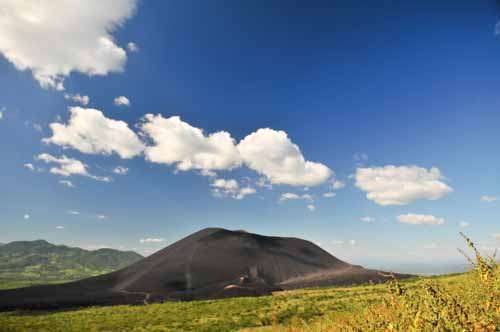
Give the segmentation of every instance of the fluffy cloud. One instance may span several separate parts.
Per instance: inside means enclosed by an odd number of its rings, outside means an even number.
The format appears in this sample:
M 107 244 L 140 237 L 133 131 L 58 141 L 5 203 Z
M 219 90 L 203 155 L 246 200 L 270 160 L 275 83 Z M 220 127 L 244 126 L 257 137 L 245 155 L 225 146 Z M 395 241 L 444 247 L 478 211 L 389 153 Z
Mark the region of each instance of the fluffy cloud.
M 397 167 L 389 164 L 389 166 L 372 168 L 357 168 L 355 176 L 356 182 L 356 186 L 367 193 L 367 198 L 380 205 L 406 205 L 420 199 L 436 200 L 453 191 L 449 186 L 442 181 L 444 178 L 441 174 L 439 169 L 434 167 L 429 170 L 415 166 L 403 166 Z
M 130 42 L 127 44 L 127 48 L 130 52 L 135 53 L 139 51 L 139 47 L 133 42 Z
M 96 219 L 103 220 L 107 220 L 109 217 L 105 215 L 101 215 L 103 214 L 95 216 L 98 218 Z
M 29 220 L 30 219 L 30 215 L 28 214 L 26 214 L 22 217 L 26 220 Z
M 367 223 L 373 223 L 375 220 L 375 218 L 367 216 L 360 218 L 361 221 Z
M 210 171 L 227 170 L 239 167 L 241 164 L 241 159 L 234 140 L 229 133 L 222 131 L 213 133 L 206 136 L 201 129 L 194 127 L 183 121 L 177 115 L 166 119 L 161 115 L 157 115 L 147 114 L 140 126 L 142 132 L 151 139 L 154 145 L 146 147 L 145 154 L 147 160 L 156 163 L 161 163 L 169 165 L 175 165 L 176 169 L 180 171 L 197 170 Z
M 311 204 L 308 204 L 307 207 L 310 211 L 315 211 L 316 209 L 315 205 Z
M 332 198 L 336 196 L 336 193 L 332 192 L 327 192 L 323 194 L 323 197 L 328 198 Z
M 165 241 L 163 238 L 144 238 L 139 240 L 140 243 L 161 243 Z
M 309 194 L 297 195 L 299 194 L 291 193 L 283 193 L 280 198 L 281 203 L 282 202 L 290 200 L 305 200 L 311 202 L 313 201 L 313 197 Z
M 130 106 L 130 101 L 127 97 L 123 96 L 119 96 L 114 99 L 114 104 L 117 106 Z
M 106 75 L 111 72 L 122 72 L 126 61 L 126 54 L 125 50 L 116 45 L 111 34 L 117 28 L 133 15 L 135 11 L 137 0 L 96 0 L 78 1 L 56 0 L 47 1 L 29 0 L 22 1 L 16 0 L 2 0 L 0 16 L 0 53 L 19 70 L 31 70 L 34 77 L 42 87 L 64 90 L 63 80 L 73 72 L 79 72 L 90 76 L 95 75 Z
M 108 177 L 97 176 L 90 174 L 87 169 L 87 165 L 78 160 L 66 157 L 64 155 L 60 158 L 58 158 L 46 153 L 37 156 L 36 159 L 44 162 L 48 164 L 58 164 L 58 166 L 50 168 L 50 173 L 62 176 L 67 177 L 74 175 L 78 175 L 88 177 L 98 181 L 106 182 L 110 182 L 112 180 Z
M 31 163 L 26 163 L 22 166 L 31 171 L 32 171 L 36 170 L 35 169 L 34 165 Z
M 60 225 L 55 227 L 55 228 L 59 230 L 61 230 L 65 228 L 66 227 Z
M 498 200 L 498 197 L 496 196 L 483 195 L 485 196 L 481 196 L 481 201 L 486 202 L 494 202 Z
M 144 146 L 138 137 L 128 126 L 125 122 L 107 118 L 101 111 L 94 109 L 89 109 L 78 107 L 72 107 L 69 109 L 71 116 L 67 125 L 60 123 L 52 123 L 50 127 L 53 133 L 52 137 L 42 140 L 46 143 L 52 143 L 66 148 L 70 147 L 84 153 L 109 155 L 113 153 L 117 153 L 122 158 L 128 159 L 138 155 L 144 150 Z
M 121 166 L 120 166 L 113 168 L 113 173 L 120 175 L 126 175 L 128 173 L 129 169 L 125 167 Z
M 242 199 L 247 196 L 250 195 L 254 194 L 257 192 L 254 188 L 250 187 L 245 187 L 241 188 L 237 196 L 236 195 L 236 199 Z
M 74 102 L 79 103 L 85 106 L 90 102 L 90 98 L 89 97 L 85 95 L 83 96 L 79 94 L 69 94 L 67 93 L 63 95 L 66 100 L 70 100 Z
M 441 225 L 445 223 L 445 220 L 442 218 L 438 218 L 434 216 L 430 215 L 413 214 L 409 213 L 411 214 L 401 215 L 398 216 L 398 221 L 402 223 L 417 225 Z
M 336 179 L 335 178 L 332 182 L 332 186 L 333 190 L 337 190 L 341 189 L 345 187 L 345 183 Z
M 305 160 L 298 146 L 292 143 L 285 132 L 268 129 L 260 129 L 244 138 L 238 145 L 228 132 L 221 131 L 206 135 L 202 129 L 194 127 L 175 116 L 165 119 L 161 114 L 157 115 L 147 114 L 139 126 L 142 134 L 153 143 L 145 149 L 145 156 L 148 161 L 170 165 L 174 165 L 178 171 L 198 170 L 204 175 L 215 176 L 215 171 L 228 170 L 240 167 L 243 163 L 251 169 L 265 176 L 258 181 L 257 185 L 262 187 L 271 188 L 271 184 L 285 184 L 297 186 L 311 186 L 318 185 L 326 181 L 333 173 L 329 168 L 322 164 Z M 336 190 L 344 184 L 338 181 L 335 185 Z
M 232 179 L 215 179 L 211 185 L 213 189 L 212 188 L 212 192 L 214 196 L 219 197 L 229 196 L 235 199 L 241 200 L 242 199 L 249 195 L 255 194 L 256 190 L 251 187 L 245 187 L 241 188 L 239 184 L 236 180 Z
M 75 187 L 73 183 L 71 181 L 67 180 L 60 180 L 59 183 L 64 186 L 71 188 L 74 188 Z
M 67 213 L 71 215 L 80 215 L 80 212 L 78 211 L 72 210 L 68 210 Z
M 306 161 L 298 146 L 289 139 L 287 133 L 283 131 L 278 131 L 267 128 L 263 128 L 247 136 L 238 144 L 238 148 L 246 165 L 260 174 L 265 175 L 272 184 L 285 184 L 295 186 L 315 186 L 325 182 L 332 175 L 332 171 L 326 166 L 320 163 Z

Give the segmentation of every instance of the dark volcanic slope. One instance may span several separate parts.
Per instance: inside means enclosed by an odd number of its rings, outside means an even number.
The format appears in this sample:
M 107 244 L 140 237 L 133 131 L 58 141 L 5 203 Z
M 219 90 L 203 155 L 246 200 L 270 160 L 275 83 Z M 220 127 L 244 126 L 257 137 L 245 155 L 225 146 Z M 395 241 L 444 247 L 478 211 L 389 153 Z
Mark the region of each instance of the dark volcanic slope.
M 294 238 L 267 237 L 240 231 L 229 231 L 224 229 L 210 228 L 197 232 L 144 259 L 121 270 L 109 274 L 60 285 L 40 286 L 14 290 L 0 291 L 0 309 L 27 308 L 57 308 L 69 306 L 145 303 L 162 300 L 177 299 L 185 300 L 234 296 L 267 294 L 273 290 L 313 286 L 366 282 L 370 280 L 377 282 L 383 280 L 376 271 L 367 270 L 341 261 L 310 242 Z

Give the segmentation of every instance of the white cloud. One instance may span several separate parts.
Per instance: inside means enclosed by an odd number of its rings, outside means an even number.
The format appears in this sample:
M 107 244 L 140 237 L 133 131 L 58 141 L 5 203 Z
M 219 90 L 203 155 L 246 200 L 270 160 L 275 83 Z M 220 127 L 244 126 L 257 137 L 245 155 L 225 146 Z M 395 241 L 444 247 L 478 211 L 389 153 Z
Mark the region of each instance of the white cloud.
M 494 202 L 498 200 L 498 197 L 496 196 L 483 195 L 482 197 L 481 195 L 481 201 L 486 202 Z
M 117 106 L 130 106 L 130 101 L 127 97 L 123 96 L 119 96 L 114 99 L 114 104 Z
M 175 165 L 176 169 L 180 171 L 197 170 L 212 171 L 221 170 L 229 170 L 241 166 L 241 159 L 234 140 L 229 133 L 222 131 L 213 133 L 206 136 L 201 129 L 194 127 L 183 121 L 177 115 L 166 119 L 161 114 L 157 115 L 147 114 L 140 126 L 142 132 L 150 138 L 154 144 L 146 148 L 145 153 L 146 159 L 151 162 L 171 165 Z
M 55 167 L 51 168 L 50 172 L 54 174 L 58 174 L 63 176 L 78 175 L 82 175 L 86 176 L 88 174 L 87 169 L 85 164 L 78 160 L 69 158 L 63 155 L 60 159 L 46 153 L 44 153 L 37 156 L 36 159 L 42 161 L 46 163 L 55 163 L 60 165 L 59 167 Z
M 68 210 L 67 213 L 71 215 L 80 215 L 80 212 L 78 211 L 72 210 Z
M 133 42 L 130 42 L 127 44 L 127 48 L 130 52 L 135 53 L 139 51 L 139 47 Z
M 225 190 L 233 191 L 239 189 L 239 185 L 237 181 L 233 179 L 225 180 L 227 179 L 216 179 L 212 184 L 213 187 Z
M 103 214 L 95 216 L 98 218 L 96 219 L 103 220 L 107 220 L 109 217 L 105 215 L 101 215 Z
M 307 207 L 310 211 L 315 211 L 316 209 L 315 205 L 311 204 L 308 204 Z
M 327 192 L 323 194 L 323 197 L 328 198 L 332 198 L 336 196 L 336 193 L 332 192 Z
M 75 187 L 73 183 L 71 181 L 67 180 L 60 180 L 59 183 L 64 186 L 71 188 L 74 188 Z
M 309 194 L 297 195 L 299 194 L 291 193 L 283 193 L 280 197 L 280 201 L 282 202 L 290 200 L 305 200 L 311 202 L 313 201 L 313 197 Z
M 65 228 L 64 226 L 59 225 L 55 227 L 56 229 L 61 230 Z
M 24 214 L 23 218 L 26 220 L 28 220 L 32 217 L 28 214 Z
M 36 170 L 35 169 L 34 165 L 31 163 L 26 163 L 22 166 L 31 171 L 32 171 Z
M 113 173 L 120 175 L 126 175 L 128 173 L 129 169 L 125 167 L 121 166 L 120 166 L 113 168 Z
M 139 240 L 140 243 L 161 243 L 165 241 L 163 238 L 144 238 Z
M 211 185 L 213 187 L 212 192 L 214 196 L 219 197 L 229 196 L 235 199 L 241 200 L 242 199 L 249 195 L 256 194 L 256 189 L 249 187 L 245 187 L 241 188 L 239 184 L 236 180 L 232 179 L 215 179 Z
M 115 30 L 134 14 L 137 0 L 97 0 L 77 1 L 55 0 L 41 2 L 37 0 L 2 0 L 2 7 L 0 23 L 0 53 L 19 70 L 31 70 L 34 77 L 42 87 L 64 90 L 63 81 L 73 72 L 79 72 L 90 76 L 97 75 L 106 75 L 111 72 L 122 72 L 126 61 L 126 54 L 125 50 L 116 45 L 111 33 Z
M 470 226 L 470 223 L 462 221 L 462 222 L 459 223 L 459 225 L 461 228 L 465 228 Z
M 296 186 L 315 186 L 325 182 L 333 173 L 328 167 L 320 163 L 306 161 L 298 146 L 289 139 L 287 133 L 283 131 L 278 131 L 268 128 L 263 128 L 247 136 L 238 144 L 238 148 L 245 163 L 249 168 L 267 177 L 272 184 L 284 184 Z
M 337 190 L 341 189 L 345 187 L 345 183 L 341 181 L 334 179 L 332 182 L 332 186 L 333 190 Z
M 2 107 L 1 109 L 0 107 L 0 120 L 2 120 L 4 116 L 5 108 L 6 107 Z
M 94 109 L 87 109 L 79 107 L 72 107 L 69 109 L 71 116 L 67 125 L 55 122 L 50 125 L 53 133 L 52 137 L 43 139 L 43 142 L 55 144 L 66 148 L 70 147 L 84 153 L 109 155 L 116 152 L 121 158 L 127 159 L 141 154 L 144 149 L 144 145 L 133 131 L 129 128 L 127 123 L 120 121 L 107 118 L 101 111 Z
M 439 169 L 434 167 L 429 170 L 415 166 L 390 166 L 371 168 L 357 168 L 355 176 L 356 182 L 356 186 L 367 193 L 367 198 L 380 205 L 406 205 L 420 199 L 437 200 L 454 190 L 442 181 L 444 178 L 441 174 Z
M 430 215 L 413 214 L 409 214 L 403 215 L 399 215 L 398 218 L 399 222 L 402 223 L 417 225 L 441 225 L 445 223 L 445 220 L 442 218 L 438 218 L 434 216 Z
M 240 200 L 241 199 L 245 198 L 246 196 L 254 194 L 257 192 L 254 188 L 250 187 L 244 187 L 242 188 L 241 188 L 238 194 L 237 194 L 235 198 Z
M 86 95 L 75 94 L 71 94 L 65 93 L 64 96 L 65 99 L 70 100 L 74 102 L 79 103 L 85 106 L 89 104 L 90 100 L 90 98 Z
M 50 173 L 62 176 L 67 177 L 74 175 L 78 175 L 88 177 L 98 181 L 106 182 L 110 182 L 112 178 L 106 177 L 96 176 L 89 173 L 87 169 L 87 165 L 80 161 L 75 159 L 69 158 L 64 155 L 60 158 L 58 158 L 46 153 L 44 153 L 37 156 L 36 159 L 44 162 L 49 164 L 50 163 L 57 164 L 59 166 L 50 168 Z
M 361 221 L 367 223 L 373 223 L 375 220 L 375 218 L 367 216 L 360 218 Z

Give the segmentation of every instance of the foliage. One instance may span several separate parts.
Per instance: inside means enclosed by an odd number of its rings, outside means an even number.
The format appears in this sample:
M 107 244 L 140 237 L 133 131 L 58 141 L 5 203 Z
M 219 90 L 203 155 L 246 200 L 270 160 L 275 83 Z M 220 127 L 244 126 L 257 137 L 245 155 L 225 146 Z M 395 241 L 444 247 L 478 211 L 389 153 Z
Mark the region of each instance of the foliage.
M 75 280 L 113 271 L 126 266 L 142 258 L 143 257 L 133 252 L 126 252 L 110 249 L 103 249 L 92 251 L 64 246 L 57 246 L 42 240 L 35 241 L 19 241 L 6 244 L 0 246 L 0 289 L 28 286 L 36 284 L 44 284 Z
M 380 305 L 368 308 L 365 312 L 365 318 L 358 317 L 349 322 L 336 327 L 343 330 L 353 331 L 500 331 L 500 271 L 494 257 L 483 257 L 472 241 L 462 233 L 461 233 L 475 257 L 471 259 L 465 252 L 461 251 L 471 264 L 473 268 L 461 282 L 453 285 L 445 285 L 428 280 L 421 281 L 413 287 L 405 287 L 395 278 L 388 283 L 389 297 Z

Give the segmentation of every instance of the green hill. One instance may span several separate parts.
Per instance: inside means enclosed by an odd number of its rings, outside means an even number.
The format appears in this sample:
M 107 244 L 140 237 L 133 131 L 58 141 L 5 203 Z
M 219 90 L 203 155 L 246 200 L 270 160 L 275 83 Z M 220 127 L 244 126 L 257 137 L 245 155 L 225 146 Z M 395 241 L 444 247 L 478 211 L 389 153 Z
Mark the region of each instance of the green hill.
M 122 268 L 144 258 L 135 252 L 110 249 L 102 249 L 91 251 L 78 248 L 52 244 L 44 240 L 35 241 L 18 241 L 0 245 L 0 288 L 10 288 L 38 284 L 61 282 L 79 279 L 113 271 Z

